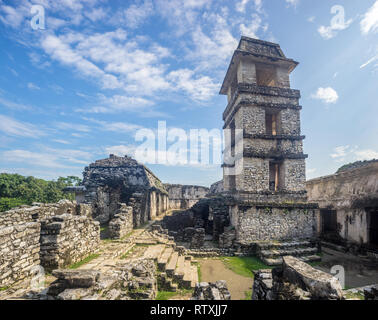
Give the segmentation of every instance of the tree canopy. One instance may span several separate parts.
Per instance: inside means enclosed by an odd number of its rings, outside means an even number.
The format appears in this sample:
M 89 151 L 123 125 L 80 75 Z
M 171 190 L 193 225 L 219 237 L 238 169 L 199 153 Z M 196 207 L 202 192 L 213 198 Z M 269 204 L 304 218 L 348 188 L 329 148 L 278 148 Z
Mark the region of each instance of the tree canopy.
M 63 192 L 63 189 L 68 186 L 75 186 L 81 184 L 81 179 L 74 176 L 60 177 L 56 180 L 50 181 L 36 178 L 31 176 L 27 177 L 17 174 L 12 174 L 2 173 L 0 176 L 0 212 L 2 212 L 23 204 L 31 205 L 33 202 L 52 203 L 56 202 L 62 199 L 74 200 L 74 194 L 68 194 Z

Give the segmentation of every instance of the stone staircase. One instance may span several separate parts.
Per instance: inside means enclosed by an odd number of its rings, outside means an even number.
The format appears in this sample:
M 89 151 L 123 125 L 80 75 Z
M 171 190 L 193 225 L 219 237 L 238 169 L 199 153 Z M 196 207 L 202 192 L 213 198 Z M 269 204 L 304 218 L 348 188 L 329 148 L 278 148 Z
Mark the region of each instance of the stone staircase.
M 255 243 L 256 253 L 259 258 L 267 265 L 271 266 L 282 265 L 282 256 L 292 256 L 296 257 L 304 262 L 316 262 L 321 261 L 320 256 L 316 255 L 318 251 L 317 247 L 312 242 L 305 240 L 299 240 L 297 241 L 289 241 L 281 242 L 273 241 L 257 242 Z
M 183 255 L 180 251 L 176 251 L 173 246 L 162 244 L 149 246 L 144 254 L 144 258 L 153 259 L 157 265 L 159 273 L 158 280 L 161 288 L 165 290 L 174 292 L 178 289 L 193 289 L 198 281 L 198 275 L 197 266 L 192 264 L 192 256 Z

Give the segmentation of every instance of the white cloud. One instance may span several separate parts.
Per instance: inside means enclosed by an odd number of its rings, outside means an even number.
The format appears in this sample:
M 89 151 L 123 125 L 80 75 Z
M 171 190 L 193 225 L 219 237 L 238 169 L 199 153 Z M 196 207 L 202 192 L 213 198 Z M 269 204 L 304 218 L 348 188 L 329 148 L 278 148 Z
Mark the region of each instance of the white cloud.
M 345 162 L 347 158 L 348 160 L 349 161 L 358 161 L 367 160 L 378 159 L 378 152 L 374 150 L 370 149 L 366 149 L 360 150 L 358 146 L 351 147 L 348 145 L 345 146 L 341 146 L 337 147 L 334 149 L 334 153 L 330 154 L 331 158 L 335 159 L 336 162 Z
M 365 149 L 367 150 L 361 150 L 355 151 L 355 155 L 358 161 L 359 160 L 367 160 L 378 159 L 378 152 L 370 149 Z
M 91 118 L 82 118 L 85 120 L 96 124 L 100 126 L 100 130 L 113 132 L 122 133 L 130 133 L 134 132 L 139 129 L 143 128 L 142 126 L 131 123 L 123 122 L 113 122 L 103 121 Z
M 365 63 L 360 66 L 360 69 L 363 69 L 364 68 L 373 62 L 377 60 L 378 60 L 378 55 L 375 56 L 370 59 Z
M 27 85 L 28 89 L 33 90 L 40 90 L 40 87 L 35 84 L 31 82 L 30 81 Z
M 61 130 L 68 131 L 75 131 L 87 133 L 91 131 L 91 129 L 90 127 L 86 125 L 80 124 L 61 122 L 57 122 L 56 124 L 55 122 L 55 127 Z
M 337 93 L 334 89 L 330 87 L 325 88 L 319 87 L 321 88 L 318 88 L 317 92 L 311 96 L 314 99 L 322 100 L 323 102 L 328 104 L 337 102 L 339 97 Z
M 17 110 L 32 110 L 33 108 L 31 106 L 14 102 L 1 97 L 0 98 L 0 105 L 2 105 L 6 107 L 7 108 Z
M 235 10 L 241 13 L 244 13 L 246 8 L 247 3 L 248 5 L 249 0 L 241 0 L 240 2 L 236 3 L 235 9 L 237 9 Z
M 151 15 L 153 14 L 154 10 L 153 4 L 151 0 L 146 0 L 139 6 L 134 4 L 129 7 L 124 13 L 125 21 L 126 25 L 131 28 L 136 28 L 142 23 Z
M 19 149 L 15 150 L 10 150 L 1 152 L 1 155 L 7 162 L 27 164 L 33 166 L 37 166 L 40 168 L 76 168 L 78 164 L 83 165 L 87 165 L 92 156 L 90 153 L 84 151 L 65 149 L 54 149 L 46 148 L 42 147 L 38 152 L 33 152 L 26 150 Z
M 135 146 L 117 145 L 117 146 L 106 147 L 105 149 L 108 155 L 109 154 L 113 154 L 119 156 L 123 156 L 128 155 L 133 157 L 135 152 L 136 148 Z
M 12 118 L 2 115 L 0 115 L 0 131 L 10 136 L 15 136 L 31 138 L 37 138 L 45 135 L 45 133 L 31 124 L 24 122 L 18 121 Z
M 361 32 L 365 35 L 369 33 L 370 32 L 374 32 L 378 31 L 378 1 L 376 1 L 372 7 L 366 12 L 360 24 L 361 28 Z
M 312 16 L 308 18 L 307 21 L 311 23 L 313 23 L 315 21 L 316 17 L 314 16 Z
M 334 149 L 334 153 L 330 155 L 332 157 L 330 158 L 336 159 L 343 158 L 346 156 L 348 151 L 349 151 L 350 147 L 351 146 L 347 145 L 345 146 L 341 146 L 337 147 Z M 343 160 L 345 159 L 341 159 Z
M 213 82 L 213 80 L 207 76 L 195 77 L 194 72 L 188 69 L 181 69 L 176 71 L 171 72 L 168 76 L 169 79 L 176 83 L 176 88 L 179 90 L 183 90 L 195 100 L 202 101 L 209 100 L 213 96 L 214 96 L 219 88 L 219 84 Z
M 242 35 L 254 38 L 258 38 L 257 34 L 256 34 L 259 29 L 260 29 L 262 22 L 262 20 L 259 15 L 255 14 L 253 14 L 252 17 L 252 21 L 250 25 L 248 26 L 244 25 L 246 24 L 241 24 L 240 26 L 240 30 Z
M 295 7 L 297 7 L 298 3 L 299 5 L 300 0 L 285 0 L 288 5 Z

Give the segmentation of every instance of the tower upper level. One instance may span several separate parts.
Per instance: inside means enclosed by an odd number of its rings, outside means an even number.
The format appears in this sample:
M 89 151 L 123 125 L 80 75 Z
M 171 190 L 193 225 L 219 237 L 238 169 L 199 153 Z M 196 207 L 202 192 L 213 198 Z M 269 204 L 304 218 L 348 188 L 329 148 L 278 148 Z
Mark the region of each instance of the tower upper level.
M 239 83 L 240 84 L 245 84 L 261 86 L 284 88 L 290 88 L 290 81 L 289 77 L 291 73 L 299 63 L 286 57 L 282 51 L 279 44 L 269 42 L 246 37 L 242 36 L 238 46 L 234 53 L 219 94 L 228 95 L 230 101 Z

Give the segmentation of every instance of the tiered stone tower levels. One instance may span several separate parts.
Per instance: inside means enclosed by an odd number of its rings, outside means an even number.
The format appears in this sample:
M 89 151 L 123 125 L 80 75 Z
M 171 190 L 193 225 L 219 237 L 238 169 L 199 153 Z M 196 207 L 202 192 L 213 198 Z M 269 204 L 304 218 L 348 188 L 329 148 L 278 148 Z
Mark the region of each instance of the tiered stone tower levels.
M 300 112 L 302 108 L 299 104 L 300 92 L 290 88 L 290 74 L 299 63 L 293 60 L 286 58 L 278 44 L 242 37 L 238 47 L 233 56 L 223 84 L 220 93 L 228 96 L 228 104 L 223 116 L 225 123 L 224 128 L 232 130 L 243 129 L 243 136 L 236 136 L 235 149 L 236 158 L 234 163 L 224 164 L 224 191 L 253 194 L 267 193 L 292 195 L 296 197 L 301 193 L 305 198 L 305 159 L 307 155 L 303 154 L 303 141 L 305 137 L 301 135 L 300 120 Z M 241 170 L 235 175 L 228 175 L 229 167 L 240 166 Z

